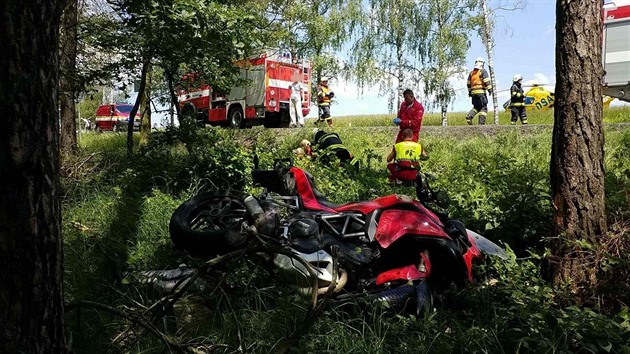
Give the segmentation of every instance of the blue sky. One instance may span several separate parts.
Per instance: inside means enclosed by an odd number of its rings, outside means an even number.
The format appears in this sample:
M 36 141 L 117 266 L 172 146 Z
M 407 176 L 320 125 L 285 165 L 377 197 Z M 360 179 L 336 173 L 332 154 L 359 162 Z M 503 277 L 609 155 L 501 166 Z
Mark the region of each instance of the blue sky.
M 528 0 L 525 8 L 521 10 L 497 12 L 497 24 L 495 30 L 494 66 L 498 91 L 510 89 L 512 76 L 517 73 L 522 74 L 524 84 L 555 84 L 555 0 Z M 388 114 L 386 97 L 380 97 L 376 90 L 364 90 L 363 95 L 358 98 L 358 88 L 353 83 L 339 82 L 335 80 L 330 83 L 338 103 L 331 108 L 333 116 L 373 114 Z M 470 71 L 476 57 L 482 57 L 487 60 L 485 50 L 480 38 L 474 33 L 471 38 L 471 48 L 469 49 L 466 62 Z M 449 111 L 462 112 L 468 111 L 471 107 L 465 88 L 465 78 L 459 82 L 458 96 L 453 105 L 449 107 Z M 509 98 L 509 93 L 504 91 L 498 95 L 500 105 Z M 498 1 L 489 0 L 490 7 L 498 6 Z M 312 110 L 309 117 L 315 116 L 317 110 Z M 411 88 L 416 91 L 420 88 Z

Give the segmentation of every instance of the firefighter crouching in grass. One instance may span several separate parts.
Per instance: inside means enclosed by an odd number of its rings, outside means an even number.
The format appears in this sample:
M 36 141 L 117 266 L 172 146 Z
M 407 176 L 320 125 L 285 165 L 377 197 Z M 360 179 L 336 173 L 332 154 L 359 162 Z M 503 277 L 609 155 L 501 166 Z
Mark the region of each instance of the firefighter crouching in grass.
M 313 151 L 313 158 L 317 157 L 321 161 L 326 164 L 332 165 L 334 159 L 338 159 L 341 165 L 348 167 L 352 170 L 359 171 L 359 161 L 357 158 L 353 157 L 344 145 L 338 134 L 333 132 L 329 133 L 316 128 L 314 131 L 314 136 L 315 148 Z
M 419 161 L 428 159 L 428 156 L 421 144 L 413 141 L 414 132 L 410 129 L 406 129 L 402 131 L 402 141 L 395 144 L 391 152 L 386 159 L 388 163 L 387 168 L 389 170 L 388 181 L 392 183 L 415 182 L 419 167 Z

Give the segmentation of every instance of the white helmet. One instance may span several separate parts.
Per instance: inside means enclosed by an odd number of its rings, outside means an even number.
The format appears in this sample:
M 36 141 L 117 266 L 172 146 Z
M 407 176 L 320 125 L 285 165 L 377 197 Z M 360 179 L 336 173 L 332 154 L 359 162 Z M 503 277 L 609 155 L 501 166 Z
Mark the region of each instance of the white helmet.
M 483 68 L 484 64 L 485 64 L 485 60 L 483 58 L 479 57 L 475 60 L 474 67 L 475 69 L 479 69 Z
M 325 76 L 324 75 L 321 79 L 321 82 L 324 82 L 329 80 L 329 78 Z
M 513 77 L 513 82 L 517 82 L 521 80 L 522 80 L 522 76 L 519 74 L 515 74 Z

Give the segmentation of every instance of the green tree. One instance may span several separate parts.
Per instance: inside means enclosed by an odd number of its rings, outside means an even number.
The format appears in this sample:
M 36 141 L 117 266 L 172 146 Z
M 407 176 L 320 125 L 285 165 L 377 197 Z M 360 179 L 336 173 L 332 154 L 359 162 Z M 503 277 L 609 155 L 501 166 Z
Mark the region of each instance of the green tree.
M 59 31 L 61 14 L 66 2 L 54 0 L 8 0 L 0 3 L 0 19 L 4 26 L 0 34 L 0 107 L 3 113 L 3 127 L 0 131 L 0 277 L 0 353 L 66 353 L 63 315 L 61 214 L 59 176 L 59 113 L 58 109 Z
M 398 106 L 402 100 L 402 94 L 405 88 L 415 86 L 422 76 L 420 61 L 415 57 L 415 53 L 421 53 L 419 49 L 422 43 L 427 39 L 430 20 L 426 15 L 424 3 L 411 0 L 370 0 L 368 8 L 364 10 L 364 15 L 357 26 L 356 34 L 357 39 L 351 50 L 351 63 L 353 67 L 353 73 L 360 88 L 370 85 L 378 85 L 381 93 L 389 93 L 389 110 L 393 112 L 394 102 Z
M 424 68 L 422 77 L 425 95 L 432 97 L 428 105 L 440 107 L 442 114 L 442 125 L 447 126 L 447 106 L 454 101 L 456 94 L 451 81 L 457 79 L 464 79 L 466 54 L 470 46 L 469 34 L 474 25 L 471 14 L 476 2 L 475 0 L 427 0 L 426 5 L 428 16 L 431 20 L 426 41 L 420 44 L 420 54 Z
M 257 26 L 261 24 L 262 14 L 252 14 L 249 7 L 234 3 L 205 0 L 198 1 L 188 0 L 158 0 L 149 2 L 137 0 L 121 0 L 110 2 L 114 11 L 96 14 L 84 29 L 84 37 L 90 46 L 98 53 L 110 53 L 112 59 L 91 70 L 87 76 L 104 80 L 116 78 L 139 78 L 140 88 L 131 116 L 138 112 L 142 98 L 145 94 L 145 83 L 150 67 L 159 67 L 163 69 L 171 90 L 171 99 L 176 100 L 174 89 L 179 82 L 176 78 L 183 72 L 197 72 L 200 78 L 218 88 L 229 88 L 235 80 L 235 69 L 231 64 L 236 60 L 242 58 L 261 43 Z M 130 124 L 128 131 L 128 153 L 133 152 L 132 128 Z
M 294 56 L 300 58 L 307 58 L 312 61 L 313 84 L 319 83 L 322 76 L 342 78 L 348 78 L 347 66 L 337 54 L 350 38 L 353 27 L 362 15 L 361 0 L 326 0 L 286 1 L 271 0 L 263 5 L 268 17 L 275 19 L 269 24 L 276 27 L 269 32 L 276 35 L 270 40 L 277 45 L 291 51 Z

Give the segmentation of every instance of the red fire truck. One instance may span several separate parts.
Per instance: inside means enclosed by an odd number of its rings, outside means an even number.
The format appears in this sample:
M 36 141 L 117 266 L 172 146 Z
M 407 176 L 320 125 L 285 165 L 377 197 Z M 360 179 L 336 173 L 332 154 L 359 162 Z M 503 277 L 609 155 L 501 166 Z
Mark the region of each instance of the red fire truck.
M 288 127 L 290 122 L 289 114 L 290 86 L 297 74 L 301 79 L 306 89 L 302 98 L 302 111 L 305 116 L 309 113 L 311 97 L 311 65 L 309 61 L 293 59 L 289 53 L 270 50 L 265 50 L 259 55 L 234 63 L 239 69 L 240 78 L 246 83 L 241 86 L 232 87 L 228 94 L 213 89 L 210 85 L 202 85 L 196 89 L 180 90 L 178 98 L 182 116 L 192 116 L 201 122 L 213 125 L 224 125 L 233 128 L 242 128 L 262 124 L 266 127 Z M 194 79 L 194 75 L 187 75 L 184 80 Z
M 604 5 L 603 14 L 603 34 L 602 38 L 603 50 L 603 64 L 605 72 L 603 94 L 630 102 L 630 0 L 616 0 Z

